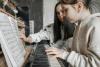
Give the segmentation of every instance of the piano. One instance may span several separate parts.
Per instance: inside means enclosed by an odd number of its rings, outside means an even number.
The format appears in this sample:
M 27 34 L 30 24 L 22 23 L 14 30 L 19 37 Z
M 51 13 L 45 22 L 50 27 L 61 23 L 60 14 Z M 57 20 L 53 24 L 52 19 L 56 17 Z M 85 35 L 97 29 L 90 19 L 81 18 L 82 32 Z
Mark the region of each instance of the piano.
M 34 45 L 36 46 L 32 47 L 29 47 L 25 48 L 22 44 L 20 40 L 19 35 L 17 24 L 17 22 L 14 18 L 10 17 L 9 16 L 5 14 L 0 12 L 0 41 L 1 47 L 5 57 L 7 64 L 8 67 L 26 67 L 26 63 L 30 62 L 27 60 L 31 59 L 31 62 L 29 66 L 27 67 L 65 67 L 61 61 L 57 58 L 51 57 L 53 56 L 48 56 L 45 51 L 45 49 L 46 49 L 51 46 L 48 45 L 48 43 L 38 43 Z M 31 57 L 32 56 L 34 57 Z
M 51 55 L 51 56 L 46 54 L 45 49 L 49 48 L 50 46 L 48 42 L 44 40 L 45 41 L 43 41 L 39 43 L 35 44 L 35 47 L 33 55 L 34 58 L 31 58 L 32 61 L 31 62 L 30 67 L 66 67 L 68 66 L 64 64 L 63 60 L 62 60 L 58 58 L 56 58 Z

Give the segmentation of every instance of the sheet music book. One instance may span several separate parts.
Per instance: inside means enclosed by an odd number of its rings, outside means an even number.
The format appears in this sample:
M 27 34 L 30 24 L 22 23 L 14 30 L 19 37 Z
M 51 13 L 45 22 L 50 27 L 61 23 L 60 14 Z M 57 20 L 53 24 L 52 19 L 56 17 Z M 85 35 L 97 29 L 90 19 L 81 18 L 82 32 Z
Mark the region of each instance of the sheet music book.
M 25 50 L 23 46 L 22 45 L 21 41 L 20 41 L 18 36 L 19 34 L 18 35 L 18 30 L 16 24 L 15 25 L 16 22 L 17 21 L 12 18 L 6 15 L 7 14 L 0 13 L 0 41 L 2 49 L 6 59 L 8 67 L 21 67 L 24 62 Z

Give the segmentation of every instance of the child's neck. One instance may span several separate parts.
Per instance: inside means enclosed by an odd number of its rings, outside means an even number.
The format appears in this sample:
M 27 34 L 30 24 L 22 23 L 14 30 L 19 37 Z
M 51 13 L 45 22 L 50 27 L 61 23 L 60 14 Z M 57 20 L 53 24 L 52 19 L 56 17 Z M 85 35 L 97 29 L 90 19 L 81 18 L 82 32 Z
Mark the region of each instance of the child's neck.
M 90 11 L 88 10 L 84 10 L 81 17 L 81 20 L 83 20 L 91 15 Z

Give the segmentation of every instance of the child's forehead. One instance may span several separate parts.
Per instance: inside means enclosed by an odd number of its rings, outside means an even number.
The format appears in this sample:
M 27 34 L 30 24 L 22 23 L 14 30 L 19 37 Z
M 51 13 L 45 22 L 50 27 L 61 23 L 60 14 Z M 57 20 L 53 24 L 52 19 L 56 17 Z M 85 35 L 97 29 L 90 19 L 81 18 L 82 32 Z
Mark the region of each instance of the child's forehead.
M 62 5 L 63 4 L 59 4 L 58 6 L 57 4 L 57 7 L 61 7 Z
M 63 4 L 62 6 L 63 10 L 64 8 L 68 8 L 72 5 L 67 4 Z

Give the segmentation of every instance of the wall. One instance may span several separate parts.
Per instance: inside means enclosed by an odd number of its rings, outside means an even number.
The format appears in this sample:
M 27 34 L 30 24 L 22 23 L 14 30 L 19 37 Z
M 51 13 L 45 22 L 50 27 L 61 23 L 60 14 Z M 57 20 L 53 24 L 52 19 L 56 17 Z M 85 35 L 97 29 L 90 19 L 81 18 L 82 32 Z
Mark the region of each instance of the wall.
M 43 26 L 45 26 L 49 24 L 53 23 L 54 17 L 54 10 L 55 4 L 59 1 L 57 0 L 43 0 Z

